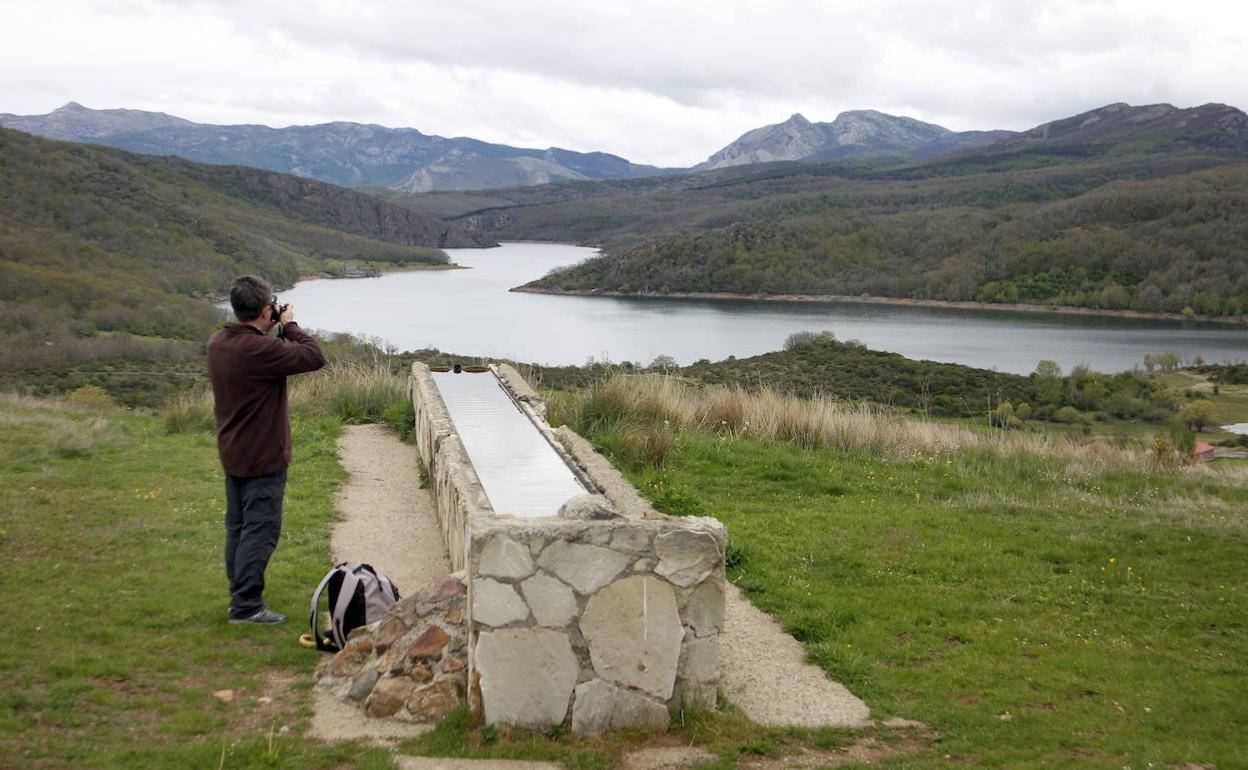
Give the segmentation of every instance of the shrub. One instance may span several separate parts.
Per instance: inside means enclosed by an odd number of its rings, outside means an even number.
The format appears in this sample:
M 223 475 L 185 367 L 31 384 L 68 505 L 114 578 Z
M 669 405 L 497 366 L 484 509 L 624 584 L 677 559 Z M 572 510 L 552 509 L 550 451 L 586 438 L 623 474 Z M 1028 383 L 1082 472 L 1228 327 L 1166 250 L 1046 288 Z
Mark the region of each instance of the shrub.
M 1063 406 L 1054 413 L 1053 419 L 1058 422 L 1066 424 L 1072 424 L 1080 420 L 1080 414 L 1078 410 L 1070 406 Z
M 409 443 L 414 440 L 415 432 L 415 410 L 412 401 L 406 398 L 402 401 L 393 403 L 384 410 L 382 417 L 382 421 L 394 428 L 399 434 L 402 440 Z
M 65 397 L 65 401 L 72 405 L 89 409 L 111 409 L 117 406 L 113 398 L 103 389 L 95 385 L 84 385 L 68 392 Z
M 178 392 L 166 400 L 160 411 L 166 434 L 176 434 L 198 432 L 215 432 L 215 421 L 211 391 L 204 387 Z

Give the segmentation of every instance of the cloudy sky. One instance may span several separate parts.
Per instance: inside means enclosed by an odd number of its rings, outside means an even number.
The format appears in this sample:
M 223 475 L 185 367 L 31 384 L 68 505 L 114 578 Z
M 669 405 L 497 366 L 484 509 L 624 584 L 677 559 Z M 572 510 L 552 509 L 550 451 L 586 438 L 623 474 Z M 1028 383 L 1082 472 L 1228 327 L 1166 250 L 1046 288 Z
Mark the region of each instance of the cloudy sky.
M 201 122 L 288 125 L 342 120 L 415 127 L 427 133 L 472 137 L 524 146 L 610 151 L 637 162 L 682 166 L 694 164 L 749 129 L 801 112 L 811 120 L 830 120 L 844 109 L 872 108 L 935 122 L 954 129 L 1023 128 L 1115 101 L 1191 106 L 1216 100 L 1248 109 L 1248 2 L 1130 0 L 950 0 L 945 2 L 758 0 L 630 0 L 622 2 L 483 0 L 224 0 L 217 2 L 186 0 L 0 0 L 0 113 L 43 114 L 72 99 L 92 108 L 126 107 L 162 111 Z

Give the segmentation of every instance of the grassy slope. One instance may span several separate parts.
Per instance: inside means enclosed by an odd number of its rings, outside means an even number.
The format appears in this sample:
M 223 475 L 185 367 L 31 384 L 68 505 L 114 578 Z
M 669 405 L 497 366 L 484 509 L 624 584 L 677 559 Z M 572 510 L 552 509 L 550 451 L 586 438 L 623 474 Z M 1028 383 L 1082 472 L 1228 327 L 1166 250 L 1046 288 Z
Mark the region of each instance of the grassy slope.
M 0 653 L 0 764 L 9 767 L 216 768 L 225 750 L 224 767 L 333 767 L 354 756 L 365 766 L 389 766 L 350 744 L 332 750 L 301 738 L 270 738 L 270 732 L 306 717 L 305 683 L 288 692 L 269 680 L 306 679 L 317 657 L 294 644 L 308 589 L 327 567 L 327 528 L 333 516 L 331 494 L 343 474 L 336 461 L 337 422 L 306 419 L 295 424 L 296 461 L 291 470 L 283 540 L 270 567 L 267 597 L 274 606 L 291 613 L 296 622 L 280 628 L 238 628 L 224 623 L 228 596 L 222 566 L 222 479 L 211 434 L 164 435 L 157 420 L 114 412 L 74 412 L 7 401 L 0 403 L 0 553 L 11 578 L 6 624 L 13 634 Z M 226 704 L 211 695 L 217 689 L 235 689 L 235 701 Z M 256 701 L 263 694 L 277 698 L 270 706 Z
M 1241 683 L 1248 674 L 1248 569 L 1245 565 L 1248 498 L 1242 467 L 1235 479 L 1199 476 L 1189 479 L 1139 473 L 1085 476 L 1058 463 L 961 454 L 890 460 L 854 452 L 806 451 L 775 443 L 685 434 L 663 471 L 633 471 L 633 477 L 649 494 L 722 518 L 733 535 L 734 580 L 808 647 L 812 660 L 868 701 L 878 715 L 897 714 L 930 722 L 942 736 L 940 746 L 922 758 L 896 761 L 896 767 L 942 766 L 944 755 L 985 766 L 1140 766 L 1197 760 L 1231 768 L 1248 762 L 1240 736 L 1248 724 Z

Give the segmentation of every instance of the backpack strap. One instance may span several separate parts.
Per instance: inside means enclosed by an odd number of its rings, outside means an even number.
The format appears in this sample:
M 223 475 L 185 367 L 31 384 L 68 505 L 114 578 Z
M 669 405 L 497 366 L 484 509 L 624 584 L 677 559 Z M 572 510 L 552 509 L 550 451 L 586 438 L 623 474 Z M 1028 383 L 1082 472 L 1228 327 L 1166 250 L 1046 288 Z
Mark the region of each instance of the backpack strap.
M 325 651 L 335 651 L 334 647 L 325 644 L 318 630 L 318 607 L 321 595 L 332 577 L 336 574 L 342 565 L 339 565 L 328 571 L 312 594 L 309 621 L 312 637 L 315 642 L 317 649 Z
M 335 605 L 332 609 L 330 635 L 341 648 L 346 646 L 346 635 L 343 628 L 345 620 L 345 615 L 357 588 L 362 581 L 356 568 L 349 571 L 344 576 Z
M 389 578 L 380 573 L 377 573 L 382 588 L 393 601 L 397 602 L 400 598 L 397 589 L 389 579 Z

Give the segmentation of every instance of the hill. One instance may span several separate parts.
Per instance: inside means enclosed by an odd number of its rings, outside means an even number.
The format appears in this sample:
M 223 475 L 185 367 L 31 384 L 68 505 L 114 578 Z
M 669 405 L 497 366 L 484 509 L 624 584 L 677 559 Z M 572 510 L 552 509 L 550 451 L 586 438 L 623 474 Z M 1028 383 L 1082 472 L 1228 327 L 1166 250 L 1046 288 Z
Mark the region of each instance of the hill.
M 195 352 L 222 315 L 205 298 L 222 294 L 234 274 L 254 272 L 289 287 L 301 274 L 332 272 L 360 260 L 435 266 L 447 262 L 440 245 L 490 245 L 488 237 L 349 189 L 253 169 L 203 166 L 179 159 L 146 157 L 105 148 L 46 140 L 0 128 L 0 359 L 6 367 L 49 364 L 61 366 L 106 358 L 177 359 Z
M 989 145 L 1014 133 L 1006 131 L 979 131 L 955 132 L 940 126 L 906 117 L 895 116 L 872 110 L 843 111 L 833 122 L 813 123 L 797 113 L 784 122 L 751 130 L 698 165 L 693 170 L 706 170 L 753 163 L 793 160 L 828 160 L 852 157 L 895 156 L 902 158 L 933 157 L 960 149 Z
M 987 148 L 985 152 L 1067 151 L 1080 154 L 1137 152 L 1187 148 L 1248 151 L 1248 115 L 1236 108 L 1222 104 L 1210 104 L 1184 109 L 1168 104 L 1133 106 L 1123 103 L 1114 103 L 1094 110 L 1044 124 L 1002 140 Z
M 72 102 L 50 113 L 36 116 L 0 115 L 0 125 L 51 138 L 101 144 L 144 154 L 175 155 L 202 163 L 246 165 L 353 187 L 372 185 L 408 191 L 475 189 L 537 184 L 565 180 L 629 178 L 664 173 L 664 169 L 632 163 L 623 158 L 602 152 L 583 153 L 553 147 L 543 150 L 511 147 L 464 137 L 452 138 L 424 134 L 414 128 L 395 128 L 346 122 L 276 128 L 260 125 L 204 125 L 166 114 L 124 109 L 94 110 Z

